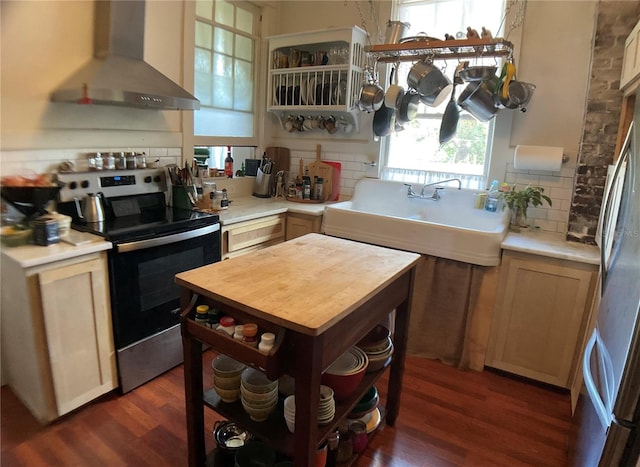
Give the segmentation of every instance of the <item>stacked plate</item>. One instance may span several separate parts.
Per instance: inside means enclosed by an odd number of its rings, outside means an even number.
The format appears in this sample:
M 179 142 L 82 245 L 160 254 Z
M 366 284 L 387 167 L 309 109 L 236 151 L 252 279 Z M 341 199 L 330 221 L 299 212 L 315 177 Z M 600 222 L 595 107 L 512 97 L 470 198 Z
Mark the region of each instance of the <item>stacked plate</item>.
M 278 380 L 272 381 L 262 372 L 253 368 L 248 367 L 241 373 L 240 395 L 242 406 L 249 415 L 251 419 L 258 422 L 265 421 L 274 410 L 278 402 Z
M 241 374 L 246 367 L 243 363 L 239 362 L 224 354 L 220 354 L 212 360 L 213 376 L 213 387 L 216 392 L 224 402 L 230 403 L 236 401 L 240 394 Z
M 350 397 L 357 388 L 363 378 L 368 365 L 368 358 L 366 353 L 358 347 L 354 346 L 338 358 L 326 371 L 322 376 L 321 380 L 323 384 L 332 388 L 334 392 L 334 396 L 336 400 L 344 400 Z
M 367 372 L 373 372 L 378 371 L 387 366 L 391 361 L 394 348 L 389 330 L 382 325 L 378 325 L 357 344 L 366 354 L 369 360 Z
M 318 409 L 318 425 L 325 425 L 331 422 L 335 415 L 335 407 L 334 392 L 330 387 L 322 385 L 320 388 L 320 397 Z M 284 403 L 284 415 L 287 426 L 291 433 L 294 433 L 295 423 L 295 395 L 286 396 Z

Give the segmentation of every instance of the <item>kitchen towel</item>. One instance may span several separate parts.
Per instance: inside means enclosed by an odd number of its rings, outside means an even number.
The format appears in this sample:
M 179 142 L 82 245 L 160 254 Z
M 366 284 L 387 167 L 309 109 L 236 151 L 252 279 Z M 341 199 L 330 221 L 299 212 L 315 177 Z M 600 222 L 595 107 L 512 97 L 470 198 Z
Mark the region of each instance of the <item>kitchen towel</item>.
M 563 147 L 523 145 L 517 145 L 514 154 L 514 169 L 521 170 L 537 170 L 559 172 L 561 169 L 563 154 Z

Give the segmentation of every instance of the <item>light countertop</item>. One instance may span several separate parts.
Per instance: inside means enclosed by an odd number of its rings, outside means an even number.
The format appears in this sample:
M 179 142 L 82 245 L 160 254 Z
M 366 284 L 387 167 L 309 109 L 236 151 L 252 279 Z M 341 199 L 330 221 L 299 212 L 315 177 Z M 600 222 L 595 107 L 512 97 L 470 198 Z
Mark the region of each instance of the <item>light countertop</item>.
M 16 247 L 8 247 L 2 246 L 2 261 L 11 260 L 17 263 L 23 268 L 27 268 L 37 266 L 101 251 L 112 249 L 112 243 L 104 240 L 102 237 L 86 233 L 87 236 L 95 237 L 95 241 L 76 246 L 62 242 L 57 243 L 47 246 L 31 245 L 27 245 Z
M 592 245 L 588 245 L 575 242 L 566 241 L 565 234 L 535 231 L 517 233 L 509 232 L 501 244 L 502 249 L 527 253 L 590 264 L 599 265 L 600 261 L 600 252 L 599 247 Z
M 223 226 L 267 216 L 290 212 L 295 213 L 313 216 L 319 216 L 323 214 L 325 205 L 331 203 L 302 203 L 290 201 L 280 198 L 261 198 L 250 196 L 243 196 L 245 197 L 232 198 L 229 209 L 219 211 L 220 221 Z

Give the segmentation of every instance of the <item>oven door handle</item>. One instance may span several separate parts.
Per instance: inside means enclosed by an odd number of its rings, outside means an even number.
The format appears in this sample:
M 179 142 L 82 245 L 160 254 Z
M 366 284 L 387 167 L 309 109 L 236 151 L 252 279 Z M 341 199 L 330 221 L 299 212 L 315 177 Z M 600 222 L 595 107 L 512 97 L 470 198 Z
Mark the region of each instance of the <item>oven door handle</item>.
M 194 238 L 210 234 L 220 230 L 220 224 L 217 223 L 212 225 L 193 230 L 165 236 L 121 244 L 116 245 L 115 250 L 119 253 L 123 253 L 151 248 Z

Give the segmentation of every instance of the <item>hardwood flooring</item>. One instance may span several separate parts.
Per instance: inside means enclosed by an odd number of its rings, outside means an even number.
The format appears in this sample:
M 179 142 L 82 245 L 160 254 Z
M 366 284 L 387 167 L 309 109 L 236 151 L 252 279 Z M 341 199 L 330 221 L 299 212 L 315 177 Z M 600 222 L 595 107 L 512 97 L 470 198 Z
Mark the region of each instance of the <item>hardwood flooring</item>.
M 394 427 L 382 427 L 372 438 L 366 451 L 354 465 L 358 467 L 531 466 L 567 466 L 567 452 L 571 425 L 569 396 L 566 392 L 526 382 L 491 371 L 478 372 L 457 370 L 435 361 L 407 356 L 400 413 Z M 187 462 L 184 404 L 183 371 L 181 365 L 126 395 L 112 393 L 45 427 L 39 424 L 5 385 L 1 392 L 1 463 L 2 467 L 27 466 L 184 466 Z M 205 410 L 205 425 L 210 434 L 219 416 L 211 410 Z M 210 372 L 210 362 L 214 354 L 209 351 L 203 354 L 204 367 Z M 377 386 L 384 401 L 386 375 Z M 215 445 L 212 436 L 207 435 L 207 449 L 213 449 Z M 205 385 L 210 384 L 210 374 L 206 374 Z

